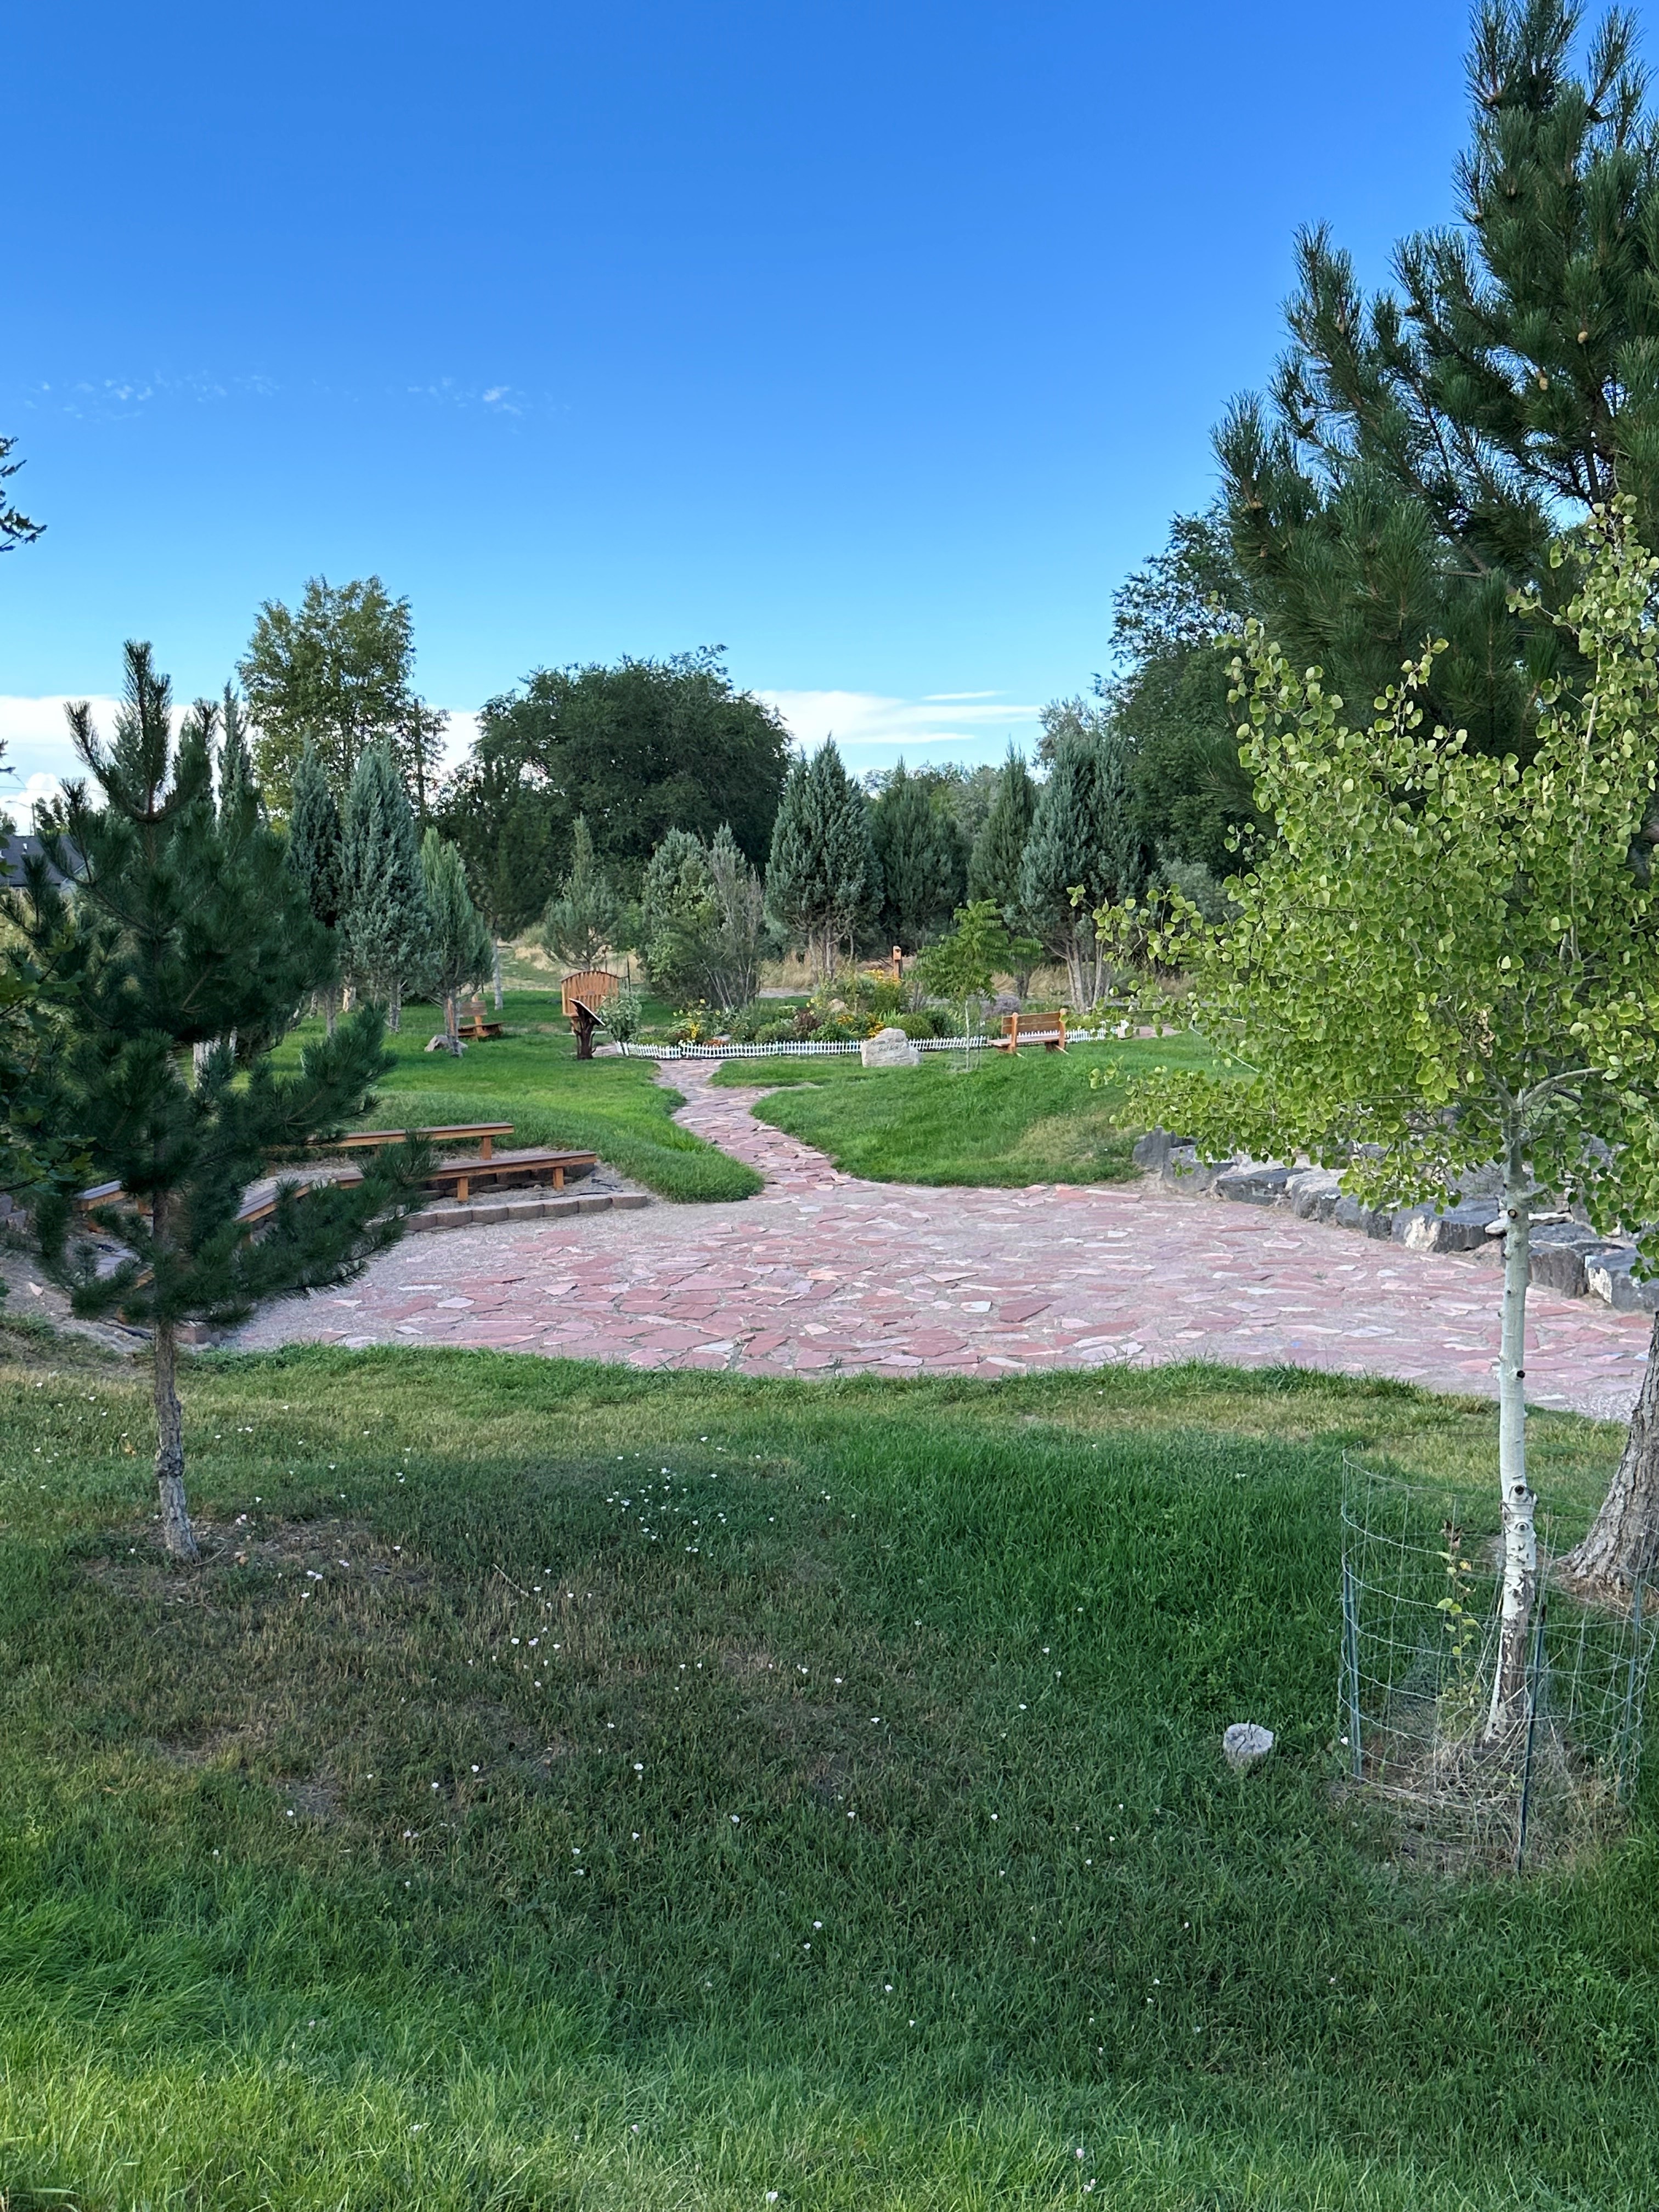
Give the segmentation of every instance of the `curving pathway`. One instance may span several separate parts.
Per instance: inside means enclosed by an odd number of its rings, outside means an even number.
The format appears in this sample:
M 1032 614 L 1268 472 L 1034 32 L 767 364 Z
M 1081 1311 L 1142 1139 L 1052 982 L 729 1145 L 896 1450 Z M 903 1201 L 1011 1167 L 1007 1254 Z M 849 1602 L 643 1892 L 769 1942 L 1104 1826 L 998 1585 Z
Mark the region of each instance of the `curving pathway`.
M 1421 1255 L 1273 1211 L 1170 1192 L 1157 1183 L 1010 1190 L 934 1188 L 872 1183 L 836 1171 L 824 1156 L 752 1118 L 755 1091 L 714 1090 L 706 1066 L 678 1064 L 672 1079 L 686 1095 L 682 1122 L 764 1173 L 767 1188 L 753 1200 L 450 1231 L 404 1241 L 345 1290 L 286 1301 L 265 1310 L 230 1340 L 246 1349 L 307 1339 L 358 1347 L 383 1341 L 461 1346 L 770 1375 L 949 1372 L 996 1376 L 1051 1368 L 1200 1358 L 1247 1365 L 1287 1362 L 1349 1373 L 1378 1373 L 1452 1392 L 1492 1393 L 1497 1340 L 1497 1269 L 1476 1257 Z M 1645 1362 L 1650 1322 L 1589 1303 L 1534 1291 L 1529 1300 L 1528 1395 L 1534 1403 L 1626 1419 Z

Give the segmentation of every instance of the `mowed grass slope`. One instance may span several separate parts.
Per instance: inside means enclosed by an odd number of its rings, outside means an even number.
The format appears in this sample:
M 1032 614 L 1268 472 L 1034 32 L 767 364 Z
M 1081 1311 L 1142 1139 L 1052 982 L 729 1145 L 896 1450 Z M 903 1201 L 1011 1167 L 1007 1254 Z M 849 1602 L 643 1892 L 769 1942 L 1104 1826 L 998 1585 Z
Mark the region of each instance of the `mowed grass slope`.
M 1620 1845 L 1571 1873 L 1458 1884 L 1413 1872 L 1352 1829 L 1333 1795 L 1338 1463 L 1344 1445 L 1445 1483 L 1487 1528 L 1492 1413 L 1382 1384 L 1196 1370 L 969 1382 L 775 1384 L 469 1355 L 306 1350 L 194 1363 L 185 1382 L 204 1565 L 171 1571 L 153 1542 L 143 1391 L 124 1371 L 15 1367 L 0 1382 L 8 1447 L 0 1503 L 0 2193 L 8 2207 L 635 2208 L 1285 2208 L 1645 2207 L 1659 2197 L 1652 2074 L 1659 2011 L 1653 1788 Z M 1535 1422 L 1536 1472 L 1560 1524 L 1583 1522 L 1616 1455 L 1616 1433 L 1548 1415 Z M 1248 1716 L 1280 1731 L 1273 1759 L 1241 1780 L 1218 1759 L 1220 1728 Z
M 682 1095 L 656 1083 L 653 1062 L 609 1058 L 579 1063 L 557 992 L 507 991 L 503 1017 L 509 1034 L 469 1048 L 462 1059 L 424 1050 L 427 1041 L 441 1024 L 436 1008 L 419 1005 L 404 1007 L 401 1033 L 387 1040 L 398 1060 L 380 1087 L 374 1121 L 386 1126 L 512 1121 L 514 1144 L 592 1150 L 617 1170 L 665 1198 L 697 1201 L 743 1199 L 761 1188 L 760 1176 L 672 1120 Z M 321 1025 L 310 1022 L 298 1026 L 278 1055 L 278 1065 L 297 1061 L 300 1048 Z
M 1032 1048 L 1015 1055 L 984 1048 L 965 1071 L 955 1054 L 928 1052 L 915 1070 L 866 1070 L 855 1055 L 726 1061 L 714 1079 L 723 1086 L 783 1085 L 755 1106 L 757 1116 L 826 1152 L 841 1170 L 872 1179 L 924 1184 L 1011 1186 L 1115 1181 L 1132 1176 L 1134 1130 L 1121 1121 L 1125 1091 L 1133 1080 L 1158 1066 L 1210 1065 L 1206 1049 L 1183 1037 L 1074 1045 L 1064 1054 Z M 1090 1069 L 1100 1069 L 1106 1079 L 1099 1089 L 1090 1086 Z

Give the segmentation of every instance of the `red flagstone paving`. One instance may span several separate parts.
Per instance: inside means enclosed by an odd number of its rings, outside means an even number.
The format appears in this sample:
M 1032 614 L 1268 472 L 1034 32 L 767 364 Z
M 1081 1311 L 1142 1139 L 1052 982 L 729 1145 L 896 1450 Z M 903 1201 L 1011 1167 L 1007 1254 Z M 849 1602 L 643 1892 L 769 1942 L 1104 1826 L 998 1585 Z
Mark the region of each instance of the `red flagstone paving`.
M 764 1173 L 765 1191 L 742 1203 L 652 1207 L 445 1232 L 405 1240 L 349 1287 L 269 1307 L 232 1340 L 246 1349 L 307 1339 L 357 1347 L 382 1341 L 485 1346 L 659 1366 L 769 1374 L 940 1371 L 994 1376 L 1050 1369 L 1200 1358 L 1248 1365 L 1280 1363 L 1392 1376 L 1445 1391 L 1492 1394 L 1498 1332 L 1496 1266 L 1477 1256 L 1422 1255 L 1269 1209 L 1171 1193 L 1158 1183 L 1006 1190 L 927 1188 L 867 1182 L 836 1171 L 824 1156 L 752 1118 L 754 1091 L 714 1090 L 702 1065 L 675 1066 L 684 1124 Z M 1650 1339 L 1649 1318 L 1535 1290 L 1530 1295 L 1527 1390 L 1532 1402 L 1624 1419 L 1636 1395 Z

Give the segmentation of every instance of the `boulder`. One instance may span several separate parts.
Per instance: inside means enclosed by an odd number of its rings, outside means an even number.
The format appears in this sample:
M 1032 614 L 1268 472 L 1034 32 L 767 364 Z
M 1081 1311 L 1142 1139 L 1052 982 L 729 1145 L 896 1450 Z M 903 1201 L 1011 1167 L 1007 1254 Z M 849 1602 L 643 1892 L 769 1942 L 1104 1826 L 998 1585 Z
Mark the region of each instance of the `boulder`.
M 1494 1209 L 1492 1200 L 1468 1198 L 1448 1208 L 1417 1206 L 1394 1216 L 1391 1232 L 1393 1239 L 1413 1250 L 1425 1253 L 1477 1251 L 1486 1248 L 1487 1226 L 1493 1218 Z
M 1283 1196 L 1297 1218 L 1318 1222 L 1333 1221 L 1342 1193 L 1340 1172 L 1323 1168 L 1310 1168 L 1297 1171 L 1287 1181 Z
M 1218 1195 L 1237 1201 L 1261 1206 L 1270 1206 L 1280 1200 L 1293 1170 L 1271 1164 L 1246 1163 L 1226 1168 L 1216 1176 L 1213 1187 Z
M 861 1060 L 864 1066 L 872 1068 L 919 1067 L 921 1055 L 918 1048 L 899 1028 L 888 1025 L 864 1042 L 861 1047 Z
M 1339 1226 L 1360 1230 L 1370 1237 L 1386 1240 L 1391 1236 L 1393 1215 L 1389 1210 L 1369 1208 L 1356 1197 L 1344 1193 L 1338 1200 L 1332 1218 Z
M 1638 1255 L 1633 1248 L 1618 1247 L 1592 1255 L 1585 1260 L 1586 1285 L 1590 1293 L 1602 1298 L 1616 1310 L 1650 1313 L 1659 1310 L 1659 1276 L 1639 1280 L 1634 1273 Z
M 1230 1766 L 1238 1771 L 1245 1771 L 1266 1757 L 1273 1749 L 1275 1740 L 1273 1732 L 1257 1723 L 1237 1723 L 1231 1725 L 1224 1730 L 1222 1740 L 1223 1754 Z

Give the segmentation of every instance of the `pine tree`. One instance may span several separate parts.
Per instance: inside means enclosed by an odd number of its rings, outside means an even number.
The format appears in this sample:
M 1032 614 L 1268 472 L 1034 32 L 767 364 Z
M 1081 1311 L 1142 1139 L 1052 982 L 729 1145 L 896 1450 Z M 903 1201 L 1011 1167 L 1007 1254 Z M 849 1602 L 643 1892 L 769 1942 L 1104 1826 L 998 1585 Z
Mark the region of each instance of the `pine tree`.
M 854 939 L 860 921 L 878 910 L 881 880 L 872 840 L 868 808 L 860 790 L 847 775 L 833 740 L 827 740 L 811 759 L 798 758 L 790 769 L 773 835 L 767 878 L 767 902 L 781 928 L 805 939 L 815 970 L 823 977 L 833 973 L 840 945 Z
M 452 1051 L 459 1052 L 458 998 L 462 990 L 482 981 L 490 964 L 491 935 L 471 900 L 464 860 L 458 848 L 441 836 L 435 829 L 428 829 L 421 846 L 421 859 L 428 921 L 424 984 L 441 1003 L 444 1018 L 443 1036 Z
M 1477 19 L 1470 61 L 1474 136 L 1457 171 L 1458 225 L 1407 240 L 1395 255 L 1398 289 L 1368 301 L 1323 228 L 1298 238 L 1299 288 L 1288 312 L 1291 343 L 1267 398 L 1236 407 L 1217 436 L 1232 532 L 1254 611 L 1298 665 L 1317 664 L 1344 696 L 1369 700 L 1431 639 L 1443 639 L 1424 712 L 1495 755 L 1527 750 L 1546 676 L 1583 672 L 1553 620 L 1574 586 L 1574 562 L 1551 568 L 1552 533 L 1618 489 L 1636 497 L 1638 530 L 1651 542 L 1659 530 L 1659 144 L 1628 16 L 1609 15 L 1590 44 L 1583 76 L 1572 65 L 1580 11 L 1560 0 L 1486 0 Z M 1536 603 L 1531 613 L 1516 610 L 1517 588 Z
M 1081 1011 L 1093 1006 L 1102 988 L 1103 965 L 1091 918 L 1092 909 L 1139 895 L 1151 878 L 1150 860 L 1134 820 L 1133 781 L 1127 749 L 1100 714 L 1085 725 L 1068 728 L 1059 742 L 1050 775 L 1040 793 L 1019 875 L 1020 905 L 1049 953 L 1066 963 L 1073 1004 Z
M 1006 927 L 1013 928 L 1020 919 L 1019 870 L 1036 811 L 1037 792 L 1023 757 L 1011 744 L 1006 761 L 1000 772 L 992 806 L 969 855 L 967 892 L 970 901 L 994 900 L 1001 912 Z
M 219 809 L 221 823 L 252 823 L 259 811 L 259 796 L 256 787 L 248 738 L 248 725 L 246 712 L 233 686 L 227 683 L 222 696 L 219 763 Z
M 901 758 L 870 812 L 872 839 L 883 885 L 881 926 L 885 941 L 915 949 L 946 922 L 961 901 L 965 886 L 965 869 L 959 836 L 949 813 L 921 780 L 908 775 Z
M 106 752 L 83 704 L 69 709 L 72 739 L 101 797 L 72 783 L 46 842 L 52 863 L 73 880 L 72 897 L 37 873 L 9 915 L 38 958 L 51 963 L 67 1036 L 52 1071 L 54 1127 L 80 1134 L 95 1175 L 119 1189 L 96 1213 L 97 1230 L 125 1247 L 125 1258 L 105 1273 L 64 1191 L 42 1194 L 34 1212 L 43 1259 L 83 1316 L 119 1311 L 152 1333 L 157 1479 L 163 1540 L 175 1557 L 196 1556 L 187 1508 L 175 1350 L 180 1323 L 237 1321 L 267 1298 L 344 1280 L 397 1233 L 414 1190 L 403 1172 L 414 1160 L 374 1165 L 356 1187 L 280 1191 L 274 1215 L 256 1238 L 237 1217 L 245 1190 L 277 1149 L 299 1146 L 359 1110 L 387 1064 L 379 1017 L 367 1011 L 304 1052 L 298 1074 L 276 1077 L 262 1049 L 240 1073 L 226 1038 L 260 1039 L 280 1032 L 328 963 L 326 942 L 285 864 L 281 840 L 261 824 L 245 835 L 216 818 L 204 718 L 191 715 L 174 749 L 168 688 L 144 645 L 127 647 L 125 696 Z M 196 1045 L 211 1047 L 194 1085 L 185 1073 Z
M 349 963 L 356 980 L 386 1006 L 388 1028 L 398 1030 L 404 988 L 419 970 L 424 957 L 428 921 L 419 848 L 414 820 L 393 754 L 385 744 L 371 744 L 360 755 L 349 795 L 343 836 L 343 931 Z
M 544 945 L 552 957 L 574 969 L 592 969 L 605 953 L 617 936 L 621 922 L 621 906 L 606 873 L 599 867 L 586 818 L 579 815 L 574 826 L 572 861 L 558 894 L 547 903 L 543 925 Z

